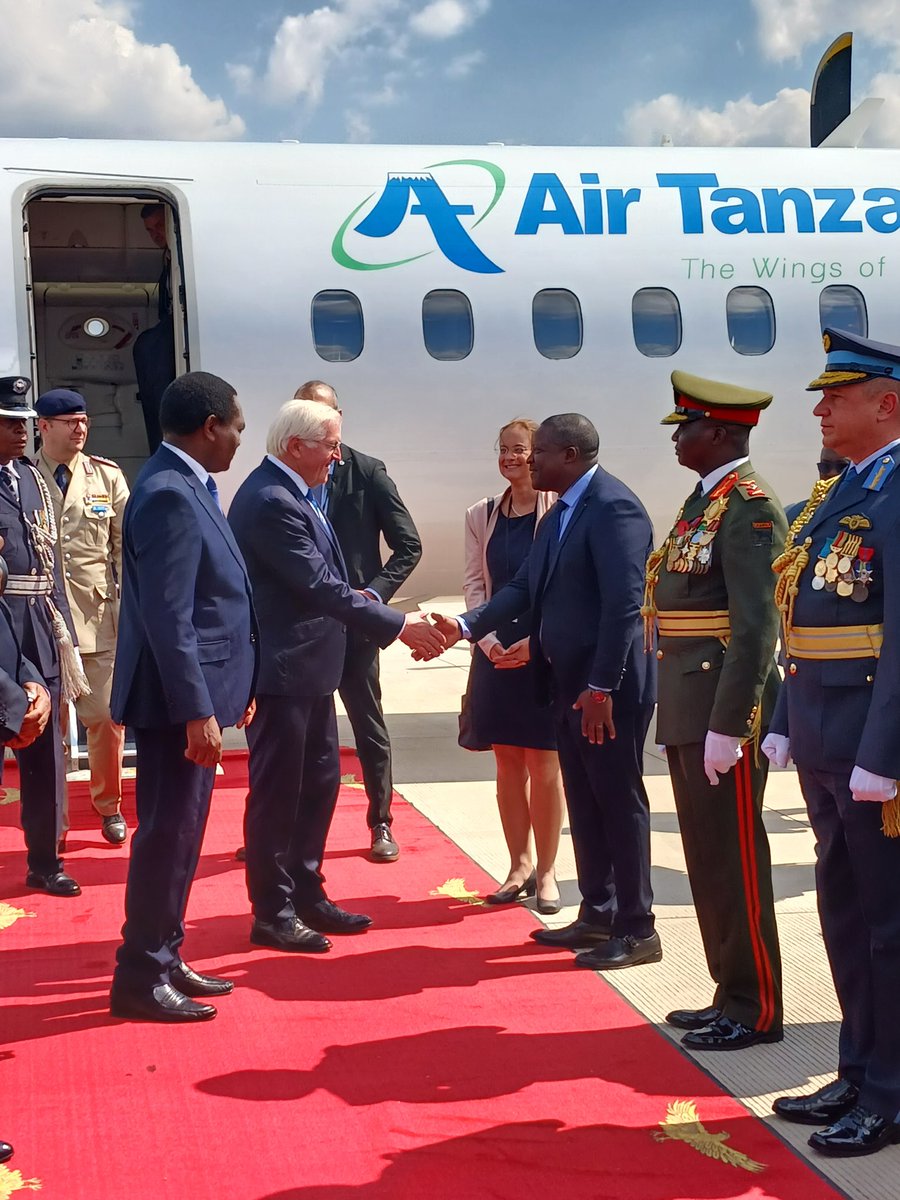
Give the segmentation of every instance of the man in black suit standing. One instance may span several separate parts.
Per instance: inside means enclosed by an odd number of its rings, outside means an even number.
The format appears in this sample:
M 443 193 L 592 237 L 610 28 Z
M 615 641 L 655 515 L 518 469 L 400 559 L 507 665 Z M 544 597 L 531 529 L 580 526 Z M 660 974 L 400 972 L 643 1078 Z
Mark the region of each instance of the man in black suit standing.
M 313 401 L 293 400 L 284 405 L 268 430 L 267 455 L 241 485 L 230 507 L 229 520 L 248 567 L 260 624 L 260 668 L 257 717 L 248 733 L 250 788 L 245 819 L 247 879 L 253 914 L 251 942 L 291 952 L 327 952 L 331 944 L 325 934 L 361 934 L 371 923 L 369 916 L 347 912 L 327 898 L 321 869 L 326 840 L 340 786 L 339 748 L 333 694 L 340 681 L 346 654 L 347 626 L 361 632 L 383 647 L 399 638 L 421 658 L 435 657 L 443 649 L 443 639 L 420 615 L 407 617 L 349 586 L 347 568 L 333 529 L 312 491 L 327 480 L 329 464 L 341 457 L 341 414 Z
M 125 899 L 126 920 L 109 1001 L 114 1017 L 175 1023 L 212 1019 L 218 1010 L 206 1000 L 232 991 L 233 981 L 198 974 L 182 960 L 185 911 L 202 844 L 225 726 L 246 726 L 252 719 L 258 647 L 249 578 L 240 552 L 220 508 L 214 474 L 229 468 L 245 424 L 234 388 L 215 375 L 193 371 L 174 380 L 163 394 L 159 413 L 165 441 L 143 467 L 126 508 L 123 532 L 123 589 L 111 702 L 113 720 L 134 727 L 137 756 L 137 829 L 132 840 Z
M 340 461 L 332 462 L 329 479 L 315 491 L 316 498 L 332 524 L 346 564 L 350 586 L 386 604 L 412 572 L 421 557 L 421 541 L 413 521 L 382 461 L 363 454 L 342 442 Z M 379 646 L 361 631 L 349 630 L 346 657 L 338 691 L 352 727 L 368 800 L 367 822 L 371 838 L 371 858 L 382 863 L 396 860 L 400 849 L 392 831 L 391 801 L 393 788 L 391 745 L 384 717 L 379 672 Z M 326 404 L 340 412 L 335 389 L 321 381 L 308 381 L 297 390 L 294 397 Z M 381 541 L 382 535 L 391 552 L 387 562 L 382 562 Z
M 578 414 L 562 414 L 545 419 L 535 435 L 529 465 L 536 490 L 557 492 L 560 498 L 541 521 L 531 552 L 514 579 L 486 604 L 455 619 L 435 615 L 435 622 L 450 646 L 463 635 L 477 641 L 504 622 L 532 610 L 531 657 L 535 661 L 539 699 L 553 707 L 582 901 L 577 920 L 561 930 L 537 930 L 531 935 L 541 944 L 582 950 L 575 964 L 597 970 L 617 969 L 661 960 L 662 952 L 652 913 L 649 804 L 642 778 L 643 747 L 652 715 L 655 691 L 654 658 L 644 655 L 641 613 L 645 563 L 652 546 L 651 522 L 636 495 L 598 464 L 599 437 L 590 420 Z

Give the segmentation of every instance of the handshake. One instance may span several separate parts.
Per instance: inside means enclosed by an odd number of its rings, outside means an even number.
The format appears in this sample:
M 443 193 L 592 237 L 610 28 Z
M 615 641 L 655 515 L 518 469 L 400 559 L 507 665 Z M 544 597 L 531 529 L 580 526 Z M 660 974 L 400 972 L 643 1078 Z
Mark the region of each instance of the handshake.
M 431 621 L 426 613 L 417 612 L 406 615 L 404 626 L 399 635 L 399 640 L 409 647 L 414 661 L 427 661 L 435 658 L 454 645 L 462 636 L 461 628 L 455 619 L 438 614 L 431 614 Z

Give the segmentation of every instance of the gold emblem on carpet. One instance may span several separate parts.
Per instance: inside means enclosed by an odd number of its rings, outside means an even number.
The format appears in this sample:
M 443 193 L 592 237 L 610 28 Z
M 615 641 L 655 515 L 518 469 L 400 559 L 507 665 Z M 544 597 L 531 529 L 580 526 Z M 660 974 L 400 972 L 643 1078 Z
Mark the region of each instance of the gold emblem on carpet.
M 10 905 L 4 902 L 0 902 L 0 931 L 9 928 L 19 920 L 23 918 L 34 918 L 35 912 L 28 912 Z
M 4 788 L 0 787 L 0 806 L 5 806 L 18 803 L 20 799 L 20 791 L 16 788 Z
M 684 1142 L 705 1156 L 756 1174 L 766 1169 L 766 1165 L 755 1161 L 742 1152 L 726 1145 L 731 1135 L 725 1131 L 714 1133 L 708 1131 L 699 1119 L 695 1102 L 686 1100 L 680 1100 L 669 1103 L 665 1120 L 659 1122 L 662 1131 L 652 1134 L 656 1141 L 674 1140 Z
M 467 889 L 464 878 L 451 878 L 437 888 L 430 891 L 430 896 L 444 896 L 474 906 L 483 906 L 485 902 L 477 892 L 473 892 Z
M 11 1170 L 0 1164 L 0 1200 L 7 1200 L 17 1192 L 25 1190 L 41 1191 L 42 1185 L 40 1179 L 24 1179 L 18 1170 Z

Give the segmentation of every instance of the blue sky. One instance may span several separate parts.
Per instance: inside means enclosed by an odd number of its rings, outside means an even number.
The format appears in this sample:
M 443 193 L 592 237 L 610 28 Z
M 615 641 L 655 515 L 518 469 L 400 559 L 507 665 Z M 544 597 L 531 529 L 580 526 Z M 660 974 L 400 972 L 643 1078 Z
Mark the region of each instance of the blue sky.
M 654 144 L 666 133 L 678 144 L 805 144 L 808 137 L 808 91 L 819 56 L 834 37 L 850 28 L 854 33 L 854 100 L 876 93 L 887 100 L 868 144 L 893 145 L 900 143 L 900 0 L 734 0 L 716 7 L 700 0 L 646 0 L 629 6 L 611 0 L 259 0 L 0 0 L 0 135 L 195 138 L 268 140 L 568 144 Z

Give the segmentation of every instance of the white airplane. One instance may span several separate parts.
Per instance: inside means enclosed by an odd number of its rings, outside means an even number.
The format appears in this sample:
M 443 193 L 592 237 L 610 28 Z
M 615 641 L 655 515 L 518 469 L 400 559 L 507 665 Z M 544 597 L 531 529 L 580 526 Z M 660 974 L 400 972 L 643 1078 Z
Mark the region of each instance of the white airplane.
M 0 375 L 20 371 L 32 377 L 36 391 L 67 385 L 83 391 L 93 420 L 88 449 L 119 460 L 133 476 L 148 451 L 131 353 L 138 333 L 156 323 L 161 256 L 139 218 L 143 204 L 165 204 L 172 264 L 178 368 L 214 371 L 235 384 L 248 422 L 243 445 L 221 489 L 226 500 L 263 453 L 266 429 L 275 411 L 306 378 L 323 378 L 339 392 L 348 443 L 384 458 L 423 534 L 425 554 L 407 589 L 409 597 L 459 592 L 464 509 L 501 485 L 492 451 L 499 427 L 513 416 L 582 411 L 600 428 L 602 462 L 641 495 L 662 537 L 692 482 L 676 464 L 662 417 L 671 407 L 669 372 L 675 368 L 776 393 L 752 440 L 753 461 L 786 503 L 808 494 L 820 443 L 806 382 L 822 367 L 821 328 L 830 325 L 900 342 L 900 154 L 883 150 L 336 146 L 0 140 L 0 202 L 9 222 L 0 233 Z

